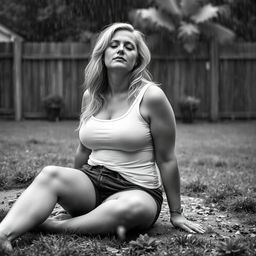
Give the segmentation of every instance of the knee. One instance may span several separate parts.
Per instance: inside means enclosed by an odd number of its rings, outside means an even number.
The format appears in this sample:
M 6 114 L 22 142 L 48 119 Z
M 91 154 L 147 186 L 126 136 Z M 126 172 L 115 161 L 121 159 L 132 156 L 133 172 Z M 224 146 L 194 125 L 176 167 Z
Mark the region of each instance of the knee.
M 55 166 L 45 166 L 37 177 L 35 181 L 45 183 L 50 184 L 48 183 L 59 178 L 60 174 L 59 167 Z
M 144 217 L 148 216 L 147 215 L 150 211 L 149 206 L 139 198 L 134 197 L 130 197 L 123 200 L 120 204 L 118 208 L 120 216 L 123 218 L 124 222 L 126 222 L 130 223 L 132 221 L 137 220 L 141 221 Z

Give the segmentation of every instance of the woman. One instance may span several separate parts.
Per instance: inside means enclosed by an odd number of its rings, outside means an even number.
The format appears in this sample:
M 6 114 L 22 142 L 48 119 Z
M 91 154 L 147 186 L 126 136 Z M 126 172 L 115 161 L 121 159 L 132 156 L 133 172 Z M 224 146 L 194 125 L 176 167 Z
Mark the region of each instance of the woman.
M 198 224 L 188 221 L 182 214 L 180 198 L 180 180 L 177 162 L 174 150 L 175 146 L 175 120 L 173 111 L 163 91 L 151 81 L 147 68 L 150 61 L 150 53 L 140 32 L 136 31 L 130 24 L 122 23 L 115 23 L 107 28 L 101 33 L 93 51 L 91 59 L 85 71 L 85 86 L 79 130 L 79 136 L 80 142 L 75 157 L 74 169 L 55 166 L 46 166 L 19 198 L 0 225 L 0 241 L 1 247 L 8 251 L 12 250 L 11 241 L 24 233 L 39 225 L 42 230 L 53 232 L 66 232 L 84 234 L 91 234 L 114 233 L 118 231 L 120 236 L 126 231 L 134 229 L 141 230 L 150 228 L 157 219 L 161 209 L 162 199 L 161 184 L 165 190 L 170 211 L 171 223 L 175 226 L 194 233 L 198 232 L 203 233 L 204 229 Z M 47 219 L 54 208 L 57 202 L 70 214 L 71 218 L 60 220 Z

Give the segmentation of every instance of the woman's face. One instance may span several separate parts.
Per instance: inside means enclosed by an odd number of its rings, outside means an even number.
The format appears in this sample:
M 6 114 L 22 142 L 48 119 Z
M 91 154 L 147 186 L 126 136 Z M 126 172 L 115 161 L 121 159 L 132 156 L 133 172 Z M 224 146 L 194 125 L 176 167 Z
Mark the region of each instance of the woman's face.
M 136 63 L 138 54 L 138 50 L 136 44 L 135 37 L 133 33 L 127 30 L 120 30 L 116 32 L 115 32 L 108 46 L 105 51 L 104 58 L 104 62 L 107 69 L 121 69 L 125 70 L 129 72 L 133 69 Z

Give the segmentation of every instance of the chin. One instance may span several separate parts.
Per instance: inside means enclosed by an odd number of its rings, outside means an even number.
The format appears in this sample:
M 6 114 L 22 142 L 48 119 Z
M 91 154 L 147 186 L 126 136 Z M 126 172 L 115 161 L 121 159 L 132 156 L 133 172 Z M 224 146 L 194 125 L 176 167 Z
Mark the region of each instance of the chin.
M 129 72 L 132 70 L 127 67 L 128 66 L 122 65 L 112 65 L 108 67 L 107 68 L 107 69 L 112 70 L 119 70 L 122 71 L 120 70 Z

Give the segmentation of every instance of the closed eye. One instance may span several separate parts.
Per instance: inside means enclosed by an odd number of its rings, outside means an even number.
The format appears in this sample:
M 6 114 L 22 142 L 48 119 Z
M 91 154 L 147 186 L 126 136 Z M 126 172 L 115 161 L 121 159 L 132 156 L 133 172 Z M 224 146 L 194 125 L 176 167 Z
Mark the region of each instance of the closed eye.
M 131 51 L 135 49 L 135 47 L 132 43 L 128 42 L 126 42 L 125 41 L 124 46 L 127 50 Z M 114 40 L 110 42 L 109 47 L 114 48 L 118 47 L 121 43 L 120 41 Z
M 125 46 L 128 50 L 134 50 L 135 49 L 134 45 L 130 43 L 126 43 Z
M 118 45 L 118 43 L 114 41 L 112 42 L 111 42 L 109 46 L 112 48 L 116 48 Z

